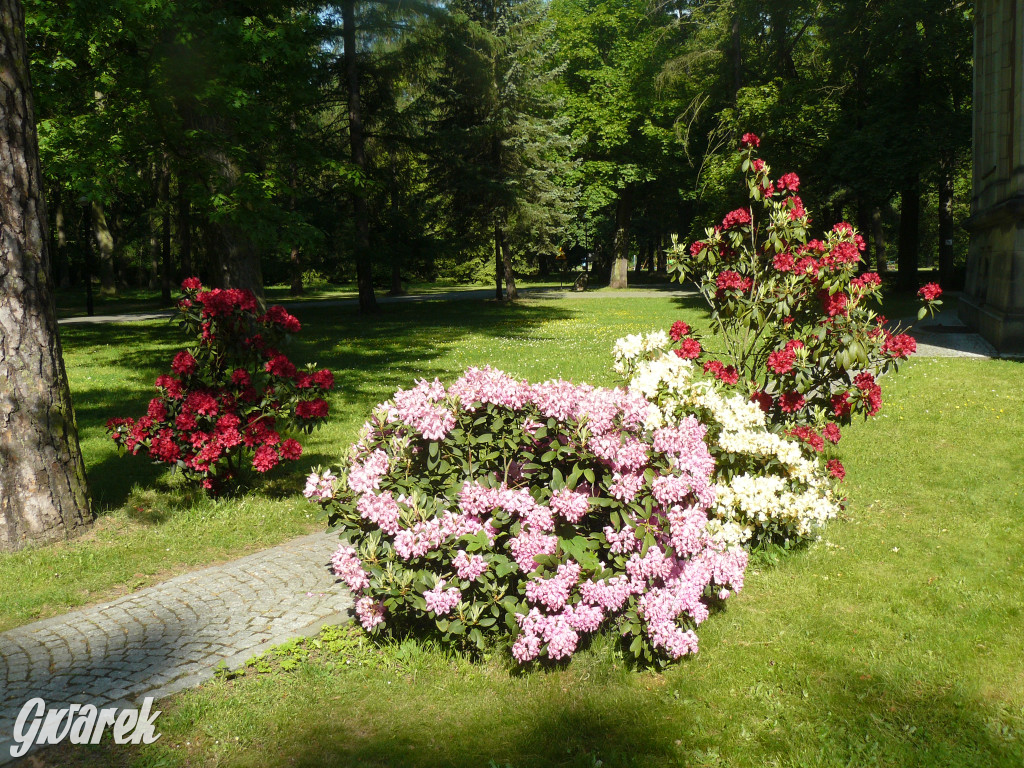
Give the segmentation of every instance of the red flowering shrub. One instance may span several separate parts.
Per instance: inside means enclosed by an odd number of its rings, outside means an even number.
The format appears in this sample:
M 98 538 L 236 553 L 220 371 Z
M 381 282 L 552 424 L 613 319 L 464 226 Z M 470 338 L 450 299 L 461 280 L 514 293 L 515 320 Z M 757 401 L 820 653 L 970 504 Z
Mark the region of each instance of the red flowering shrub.
M 294 461 L 302 456 L 302 446 L 290 433 L 309 432 L 322 424 L 329 411 L 323 395 L 334 387 L 334 376 L 328 369 L 301 371 L 276 347 L 301 328 L 299 321 L 278 305 L 261 314 L 253 293 L 243 290 L 204 290 L 197 277 L 183 281 L 184 296 L 179 303 L 181 326 L 195 342 L 191 349 L 178 351 L 171 363 L 172 375 L 164 374 L 155 379 L 158 395 L 151 400 L 146 414 L 138 419 L 116 418 L 107 422 L 107 429 L 120 449 L 133 453 L 148 453 L 154 461 L 176 465 L 187 478 L 214 492 L 248 466 L 263 474 L 283 461 Z
M 744 134 L 740 150 L 750 203 L 727 214 L 720 225 L 706 230 L 706 236 L 688 247 L 675 244 L 669 270 L 681 280 L 690 276 L 697 281 L 712 310 L 712 325 L 725 343 L 725 360 L 704 360 L 703 371 L 723 383 L 741 385 L 768 415 L 775 428 L 799 439 L 816 453 L 840 439 L 839 424 L 847 424 L 854 415 L 874 416 L 882 406 L 881 390 L 875 380 L 917 351 L 915 340 L 874 312 L 882 282 L 875 273 L 858 274 L 864 241 L 851 225 L 839 222 L 821 239 L 809 239 L 809 216 L 797 194 L 801 180 L 791 172 L 774 181 L 769 166 L 754 154 L 761 140 L 753 134 Z M 678 356 L 693 359 L 706 354 L 687 328 L 676 323 L 671 334 Z M 925 304 L 920 317 L 938 306 L 942 288 L 932 282 L 918 292 Z M 840 480 L 844 474 L 840 463 L 828 462 L 829 471 Z

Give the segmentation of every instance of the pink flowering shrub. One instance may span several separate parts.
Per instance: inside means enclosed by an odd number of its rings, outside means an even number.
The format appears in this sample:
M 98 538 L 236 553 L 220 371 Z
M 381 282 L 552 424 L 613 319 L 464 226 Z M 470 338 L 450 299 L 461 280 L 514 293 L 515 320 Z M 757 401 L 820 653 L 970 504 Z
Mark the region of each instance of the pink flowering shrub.
M 189 349 L 178 351 L 171 363 L 171 373 L 156 378 L 157 396 L 150 401 L 146 414 L 138 419 L 118 418 L 109 420 L 106 427 L 119 448 L 134 454 L 145 453 L 157 462 L 171 464 L 181 470 L 185 477 L 214 492 L 249 467 L 262 474 L 280 463 L 299 459 L 303 448 L 293 434 L 310 431 L 324 422 L 329 408 L 323 395 L 334 387 L 334 376 L 328 369 L 300 371 L 277 347 L 301 328 L 299 321 L 278 305 L 260 313 L 254 294 L 245 290 L 205 290 L 196 277 L 183 281 L 184 298 L 178 303 L 183 330 L 195 341 Z
M 533 386 L 494 369 L 472 369 L 450 386 L 422 381 L 376 408 L 335 482 L 318 473 L 308 478 L 306 496 L 324 505 L 342 540 L 332 568 L 355 594 L 357 618 L 368 631 L 429 632 L 457 646 L 483 648 L 489 643 L 506 644 L 517 661 L 569 658 L 586 636 L 605 628 L 618 632 L 634 655 L 648 661 L 675 659 L 698 650 L 695 630 L 715 605 L 742 587 L 747 554 L 714 542 L 705 529 L 715 494 L 711 479 L 714 463 L 704 442 L 704 427 L 693 417 L 654 431 L 645 426 L 652 405 L 641 395 L 555 380 Z
M 727 214 L 720 225 L 706 229 L 706 238 L 686 247 L 674 246 L 668 269 L 680 280 L 693 277 L 711 307 L 712 326 L 724 342 L 725 361 L 711 358 L 691 334 L 673 331 L 680 357 L 703 360 L 704 372 L 725 385 L 739 385 L 766 412 L 769 422 L 820 452 L 824 441 L 838 442 L 840 425 L 849 423 L 854 415 L 875 416 L 882 404 L 878 376 L 895 369 L 917 349 L 915 340 L 875 312 L 881 290 L 880 276 L 859 270 L 865 242 L 849 223 L 838 223 L 820 239 L 810 239 L 810 217 L 798 195 L 800 179 L 791 172 L 773 180 L 770 167 L 754 152 L 761 142 L 754 134 L 744 134 L 740 150 L 750 204 Z M 920 318 L 940 304 L 941 288 L 931 283 L 918 293 L 925 303 Z M 844 473 L 837 461 L 829 466 L 837 478 Z

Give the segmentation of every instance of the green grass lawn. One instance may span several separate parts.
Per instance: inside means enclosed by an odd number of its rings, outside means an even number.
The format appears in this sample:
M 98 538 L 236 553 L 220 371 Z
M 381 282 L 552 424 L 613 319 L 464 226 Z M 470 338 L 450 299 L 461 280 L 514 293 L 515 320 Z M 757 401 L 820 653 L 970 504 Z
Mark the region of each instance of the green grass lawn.
M 779 560 L 752 563 L 745 590 L 700 627 L 701 653 L 662 674 L 628 668 L 609 641 L 601 638 L 567 665 L 522 675 L 498 657 L 475 663 L 414 643 L 378 649 L 346 631 L 290 647 L 263 671 L 220 680 L 161 702 L 160 741 L 148 747 L 57 748 L 41 756 L 60 765 L 207 766 L 513 766 L 929 766 L 1024 766 L 1024 525 L 1024 386 L 1020 362 L 921 358 L 882 382 L 887 402 L 879 418 L 846 431 L 839 449 L 848 469 L 846 514 L 831 525 L 822 541 Z M 164 323 L 66 329 L 63 334 L 85 451 L 102 515 L 95 532 L 78 542 L 0 557 L 0 583 L 20 585 L 0 595 L 0 621 L 9 626 L 155 580 L 162 575 L 280 541 L 315 525 L 298 495 L 301 471 L 275 474 L 264 491 L 214 503 L 192 497 L 140 458 L 117 458 L 101 427 L 108 416 L 143 410 L 153 379 L 174 353 L 175 332 Z M 362 319 L 347 309 L 310 310 L 293 357 L 332 366 L 338 373 L 332 422 L 308 443 L 302 469 L 338 457 L 373 404 L 417 376 L 451 378 L 468 365 L 490 363 L 531 379 L 560 376 L 610 385 L 610 345 L 620 335 L 664 326 L 678 317 L 705 326 L 697 302 L 661 298 L 528 301 L 517 307 L 461 302 L 390 306 L 378 318 Z
M 70 543 L 0 555 L 0 584 L 19 584 L 18 590 L 0 590 L 0 630 L 144 586 L 183 570 L 235 557 L 319 528 L 314 509 L 301 497 L 304 476 L 313 466 L 337 462 L 374 405 L 420 377 L 452 379 L 468 366 L 492 364 L 533 380 L 556 376 L 612 384 L 610 346 L 622 335 L 665 326 L 678 316 L 696 317 L 696 304 L 664 298 L 601 300 L 526 301 L 512 308 L 493 302 L 419 302 L 388 306 L 375 318 L 360 317 L 352 307 L 300 307 L 293 310 L 305 326 L 289 353 L 297 364 L 312 360 L 336 371 L 336 389 L 331 399 L 332 417 L 325 429 L 305 441 L 305 455 L 298 465 L 273 471 L 264 490 L 214 502 L 187 490 L 165 469 L 137 456 L 119 457 L 103 426 L 110 417 L 142 414 L 154 393 L 153 382 L 168 366 L 182 339 L 175 325 L 163 320 L 132 324 L 64 326 L 61 334 L 97 521 L 89 534 Z

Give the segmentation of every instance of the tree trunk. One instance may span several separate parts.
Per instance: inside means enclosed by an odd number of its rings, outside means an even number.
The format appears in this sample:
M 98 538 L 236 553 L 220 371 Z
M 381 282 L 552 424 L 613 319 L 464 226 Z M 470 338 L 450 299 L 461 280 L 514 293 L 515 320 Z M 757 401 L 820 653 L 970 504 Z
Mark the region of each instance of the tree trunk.
M 740 15 L 737 11 L 733 16 L 731 24 L 732 48 L 733 90 L 733 102 L 738 102 L 738 93 L 742 86 L 742 40 L 740 22 Z
M 68 250 L 66 217 L 62 199 L 58 203 L 55 216 L 56 234 L 56 256 L 55 273 L 54 277 L 57 287 L 64 289 L 69 288 L 71 283 L 71 274 Z
M 622 289 L 627 287 L 628 279 L 629 233 L 632 209 L 632 190 L 628 186 L 620 192 L 616 208 L 616 227 L 614 259 L 609 284 L 609 288 Z
M 101 291 L 104 295 L 116 295 L 115 270 L 113 254 L 114 246 L 114 241 L 106 220 L 103 204 L 98 201 L 92 201 L 91 206 L 93 226 L 93 233 L 96 243 L 99 256 L 99 272 Z
M 161 300 L 162 306 L 171 306 L 172 300 L 171 292 L 172 272 L 170 203 L 170 173 L 165 161 L 162 167 L 162 175 L 160 189 L 161 231 Z
M 192 261 L 192 230 L 190 210 L 190 203 L 183 189 L 183 180 L 179 176 L 178 181 L 178 210 L 177 215 L 178 223 L 179 259 L 183 277 L 195 276 L 195 272 Z
M 861 257 L 861 261 L 859 265 L 859 272 L 863 273 L 869 271 L 871 260 L 871 239 L 870 235 L 871 217 L 869 209 L 863 198 L 857 198 L 857 229 L 859 233 L 864 240 L 865 247 Z
M 391 287 L 388 295 L 399 296 L 406 294 L 402 287 L 401 268 L 401 256 L 397 249 L 393 249 L 391 263 Z
M 265 303 L 263 284 L 261 259 L 249 234 L 239 223 L 225 219 L 212 224 L 212 260 L 216 267 L 215 281 L 220 287 L 250 290 L 254 294 L 262 307 Z M 241 171 L 234 162 L 222 155 L 224 163 L 222 167 L 223 179 L 230 189 L 234 188 L 241 177 Z
M 300 249 L 297 243 L 291 246 L 289 257 L 290 285 L 290 295 L 299 296 L 303 294 L 304 290 Z M 289 200 L 289 209 L 293 216 L 297 207 L 296 199 L 297 195 L 297 166 L 293 159 L 289 167 L 289 185 L 290 189 Z M 293 115 L 289 122 L 290 128 L 294 135 L 297 131 L 297 122 Z
M 153 189 L 150 199 L 151 206 L 148 214 L 149 236 L 149 252 L 150 266 L 148 278 L 148 287 L 151 291 L 161 285 L 160 234 L 160 216 L 159 211 L 161 178 L 159 168 L 155 162 L 151 165 Z
M 517 289 L 513 270 L 512 266 L 511 253 L 506 237 L 502 235 L 501 242 L 502 263 L 505 281 L 507 297 L 508 301 L 516 301 L 518 297 Z
M 916 178 L 901 191 L 901 201 L 898 252 L 898 269 L 897 286 L 899 290 L 910 292 L 918 289 L 918 261 L 920 201 Z
M 84 467 L 62 355 L 49 276 L 47 221 L 42 188 L 24 32 L 24 13 L 20 0 L 0 0 L 0 151 L 0 206 L 4 235 L 0 240 L 0 335 L 0 550 L 18 549 L 29 543 L 67 538 L 81 531 L 91 520 Z
M 954 255 L 953 239 L 954 235 L 953 202 L 954 183 L 953 174 L 953 162 L 947 157 L 941 164 L 941 172 L 938 185 L 939 191 L 938 221 L 939 247 L 939 284 L 949 287 L 953 281 Z
M 504 299 L 502 283 L 503 269 L 503 264 L 501 250 L 501 243 L 503 236 L 500 225 L 496 220 L 494 226 L 494 243 L 495 285 L 495 299 L 499 301 Z
M 886 243 L 882 215 L 880 208 L 876 207 L 872 210 L 871 219 L 871 238 L 873 243 L 873 247 L 876 271 L 879 276 L 884 279 L 888 272 Z
M 363 189 L 353 191 L 353 203 L 356 222 L 356 269 L 360 311 L 365 313 L 378 310 L 373 287 L 369 237 L 369 218 L 365 194 L 366 188 L 366 168 L 355 38 L 354 0 L 342 0 L 344 59 L 348 88 L 350 143 L 352 161 L 360 173 Z

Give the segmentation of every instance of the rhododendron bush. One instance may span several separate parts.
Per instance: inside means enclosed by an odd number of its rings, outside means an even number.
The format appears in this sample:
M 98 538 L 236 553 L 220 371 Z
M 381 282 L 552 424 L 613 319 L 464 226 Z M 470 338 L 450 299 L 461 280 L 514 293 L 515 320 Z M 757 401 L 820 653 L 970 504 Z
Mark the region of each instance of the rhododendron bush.
M 323 395 L 334 387 L 334 375 L 327 369 L 300 371 L 278 348 L 301 328 L 299 321 L 278 305 L 261 314 L 254 295 L 248 290 L 204 290 L 198 278 L 189 278 L 181 285 L 185 295 L 178 304 L 183 330 L 194 340 L 191 348 L 179 351 L 171 363 L 171 373 L 159 376 L 155 382 L 159 394 L 151 400 L 145 415 L 138 419 L 114 418 L 106 426 L 119 447 L 131 453 L 146 453 L 156 461 L 179 467 L 185 477 L 212 491 L 223 490 L 224 484 L 249 467 L 262 474 L 280 463 L 299 459 L 303 448 L 294 435 L 309 431 L 322 424 L 329 410 Z
M 882 403 L 878 377 L 894 369 L 917 349 L 913 338 L 888 324 L 875 310 L 882 286 L 877 274 L 859 271 L 865 241 L 847 222 L 837 224 L 820 239 L 810 239 L 810 218 L 798 194 L 801 180 L 791 172 L 774 179 L 769 166 L 755 154 L 761 140 L 749 133 L 742 140 L 741 158 L 750 204 L 726 214 L 721 224 L 707 229 L 705 239 L 691 244 L 688 249 L 675 244 L 668 268 L 680 279 L 694 278 L 711 307 L 712 326 L 725 346 L 725 361 L 711 358 L 692 335 L 681 343 L 677 354 L 689 359 L 703 359 L 703 371 L 722 382 L 741 386 L 765 412 L 770 422 L 816 448 L 823 440 L 838 441 L 840 427 L 856 415 L 875 416 Z M 924 304 L 921 316 L 939 306 L 940 287 L 931 283 L 919 292 Z M 832 467 L 836 476 L 844 472 L 837 461 Z
M 655 428 L 674 425 L 685 419 L 696 417 L 708 429 L 705 438 L 716 464 L 712 475 L 717 495 L 712 507 L 709 531 L 724 543 L 754 546 L 769 542 L 784 546 L 818 537 L 825 524 L 841 509 L 833 488 L 833 482 L 805 442 L 770 431 L 765 414 L 757 404 L 713 376 L 702 376 L 702 368 L 685 355 L 689 327 L 677 322 L 670 336 L 662 331 L 619 339 L 613 350 L 615 371 L 628 383 L 630 391 L 644 396 L 659 409 L 648 416 L 648 424 Z
M 704 441 L 705 428 L 692 416 L 652 430 L 647 421 L 656 409 L 640 393 L 553 381 L 532 385 L 495 370 L 471 369 L 447 389 L 439 382 L 421 382 L 377 407 L 339 474 L 315 473 L 307 481 L 306 496 L 323 504 L 342 539 L 332 567 L 354 593 L 358 618 L 367 631 L 428 631 L 455 645 L 478 648 L 505 643 L 519 662 L 570 657 L 585 637 L 603 628 L 614 629 L 637 657 L 652 661 L 674 659 L 697 650 L 695 630 L 714 606 L 742 587 L 747 555 L 741 548 L 724 546 L 707 533 L 708 512 L 714 503 L 713 460 Z

